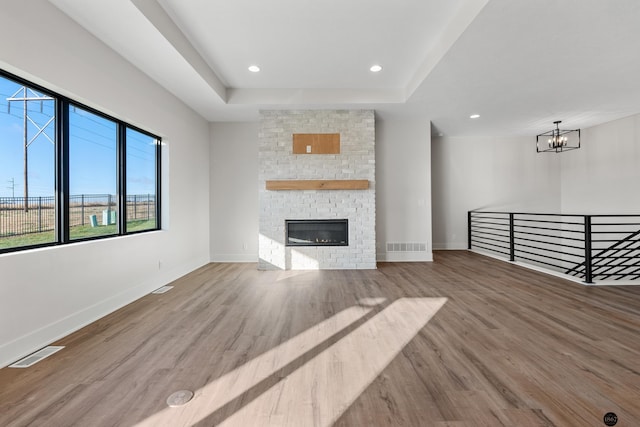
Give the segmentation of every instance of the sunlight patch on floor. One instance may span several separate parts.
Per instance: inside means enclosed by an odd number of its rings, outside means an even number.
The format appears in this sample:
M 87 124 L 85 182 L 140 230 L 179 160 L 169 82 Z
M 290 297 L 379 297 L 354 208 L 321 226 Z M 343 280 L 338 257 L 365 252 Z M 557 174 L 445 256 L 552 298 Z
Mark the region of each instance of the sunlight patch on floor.
M 335 334 L 362 318 L 372 311 L 372 307 L 353 306 L 346 309 L 319 323 L 255 358 L 238 368 L 213 381 L 203 388 L 196 391 L 194 399 L 186 406 L 179 409 L 167 408 L 137 425 L 144 426 L 174 425 L 166 422 L 170 420 L 189 420 L 196 422 L 236 398 L 249 389 L 267 378 L 310 350 L 317 345 L 329 339 Z
M 217 421 L 226 426 L 268 425 L 281 426 L 331 426 L 427 323 L 446 302 L 447 298 L 403 298 L 397 300 L 316 355 L 299 367 L 252 399 L 240 399 L 241 407 L 228 417 Z M 143 421 L 137 426 L 175 425 L 192 425 L 205 419 L 216 411 L 274 374 L 370 313 L 374 309 L 364 306 L 353 306 L 339 313 L 266 352 L 196 391 L 194 399 L 188 404 L 179 408 L 166 408 Z M 366 301 L 372 305 L 380 300 Z

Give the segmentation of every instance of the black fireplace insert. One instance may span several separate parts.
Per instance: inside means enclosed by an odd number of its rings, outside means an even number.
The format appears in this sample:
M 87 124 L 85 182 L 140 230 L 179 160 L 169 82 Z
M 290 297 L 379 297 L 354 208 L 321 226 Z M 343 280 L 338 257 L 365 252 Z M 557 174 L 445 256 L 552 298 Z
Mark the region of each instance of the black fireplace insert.
M 285 235 L 286 246 L 348 246 L 348 219 L 331 219 L 329 220 L 285 220 L 285 227 L 286 237 Z

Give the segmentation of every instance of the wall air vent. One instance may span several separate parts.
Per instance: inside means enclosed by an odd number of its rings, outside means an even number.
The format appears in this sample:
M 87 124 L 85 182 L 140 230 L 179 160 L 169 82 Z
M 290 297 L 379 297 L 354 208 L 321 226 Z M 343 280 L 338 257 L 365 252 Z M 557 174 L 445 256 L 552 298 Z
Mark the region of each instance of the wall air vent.
M 9 366 L 11 368 L 27 368 L 61 350 L 65 347 L 63 346 L 48 346 L 43 348 L 20 360 Z
M 155 294 L 161 294 L 165 293 L 173 288 L 173 286 L 166 285 L 168 286 L 163 286 L 159 288 L 152 292 L 150 293 Z
M 391 243 L 387 242 L 387 252 L 426 252 L 426 243 Z

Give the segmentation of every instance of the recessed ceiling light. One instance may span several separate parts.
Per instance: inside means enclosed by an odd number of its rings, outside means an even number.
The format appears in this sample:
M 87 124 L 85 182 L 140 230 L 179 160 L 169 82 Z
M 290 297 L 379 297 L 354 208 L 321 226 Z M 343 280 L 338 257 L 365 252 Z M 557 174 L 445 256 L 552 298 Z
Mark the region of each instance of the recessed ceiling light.
M 378 72 L 382 70 L 382 66 L 376 64 L 376 65 L 371 66 L 370 69 L 371 72 Z
M 248 70 L 252 72 L 256 73 L 260 71 L 260 67 L 259 67 L 255 65 L 252 65 L 248 67 Z
M 476 119 L 480 117 L 480 115 L 478 114 L 474 114 L 470 115 L 470 118 L 472 119 Z

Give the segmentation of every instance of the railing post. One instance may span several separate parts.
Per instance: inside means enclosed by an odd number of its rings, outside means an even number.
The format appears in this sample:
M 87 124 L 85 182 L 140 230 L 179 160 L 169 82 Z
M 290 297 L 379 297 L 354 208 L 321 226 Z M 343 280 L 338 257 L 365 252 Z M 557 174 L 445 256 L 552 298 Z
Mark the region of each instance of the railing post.
M 515 261 L 515 246 L 514 225 L 514 213 L 509 213 L 509 237 L 510 257 L 510 261 Z
M 150 220 L 150 194 L 147 194 L 147 220 Z
M 592 243 L 591 220 L 591 215 L 584 215 L 584 229 L 585 263 L 585 283 L 593 283 L 592 278 Z
M 468 249 L 471 250 L 472 241 L 471 238 L 471 234 L 472 228 L 471 224 L 472 212 L 468 210 Z
M 84 226 L 85 224 L 85 196 L 83 193 L 81 196 L 81 225 Z

